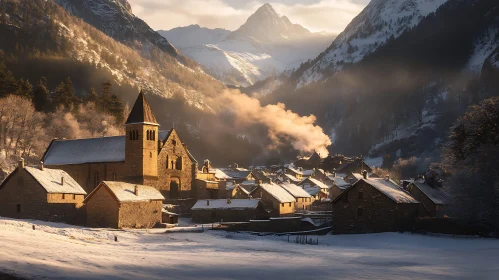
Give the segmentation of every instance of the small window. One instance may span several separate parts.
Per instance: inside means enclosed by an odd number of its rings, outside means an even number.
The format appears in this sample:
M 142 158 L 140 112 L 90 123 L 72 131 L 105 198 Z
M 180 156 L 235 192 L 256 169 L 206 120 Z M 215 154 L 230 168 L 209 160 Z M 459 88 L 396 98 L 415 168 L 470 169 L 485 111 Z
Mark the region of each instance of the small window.
M 148 129 L 147 134 L 147 140 L 150 140 L 150 132 Z
M 73 194 L 73 200 L 76 200 L 76 194 Z
M 66 195 L 64 194 L 62 194 L 62 199 L 65 199 L 66 197 Z
M 358 208 L 357 211 L 357 215 L 360 216 L 358 217 L 363 216 L 363 208 Z
M 281 206 L 284 207 L 284 203 L 281 203 Z
M 150 158 L 154 157 L 153 156 L 152 152 L 150 152 Z
M 17 212 L 20 213 L 21 211 L 21 205 L 19 204 L 17 204 Z
M 364 196 L 363 197 L 363 192 L 358 192 L 358 198 L 359 200 L 363 200 Z
M 291 207 L 291 203 L 290 202 L 288 206 Z

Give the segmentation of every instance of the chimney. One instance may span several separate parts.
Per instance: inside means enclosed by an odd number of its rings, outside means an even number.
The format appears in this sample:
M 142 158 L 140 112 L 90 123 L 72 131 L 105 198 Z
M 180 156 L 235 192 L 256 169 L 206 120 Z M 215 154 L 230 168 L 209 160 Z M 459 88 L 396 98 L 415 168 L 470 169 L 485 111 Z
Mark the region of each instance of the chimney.
M 135 185 L 135 189 L 134 192 L 136 196 L 139 196 L 139 186 L 137 185 Z
M 44 165 L 43 161 L 40 161 L 39 164 L 38 168 L 39 166 L 39 170 L 43 171 L 44 169 Z
M 231 204 L 231 199 L 229 198 L 227 198 L 227 204 Z
M 24 164 L 24 160 L 22 157 L 18 162 L 18 167 L 21 172 L 23 170 L 25 166 Z
M 386 175 L 385 179 L 386 181 L 390 181 L 390 175 Z
M 332 175 L 334 179 L 336 176 L 336 168 L 333 168 L 333 170 Z
M 61 184 L 63 187 L 64 183 L 64 177 L 61 177 Z
M 362 170 L 362 174 L 365 180 L 366 179 L 368 178 L 368 173 L 365 169 L 363 172 Z

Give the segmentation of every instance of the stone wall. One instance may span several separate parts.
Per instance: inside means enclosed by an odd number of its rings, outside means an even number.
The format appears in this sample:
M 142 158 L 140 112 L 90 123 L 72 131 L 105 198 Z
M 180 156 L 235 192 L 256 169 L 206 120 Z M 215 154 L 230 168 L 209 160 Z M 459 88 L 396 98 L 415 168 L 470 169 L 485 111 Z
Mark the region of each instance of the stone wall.
M 343 194 L 341 198 L 332 205 L 333 229 L 334 233 L 359 233 L 382 232 L 396 231 L 409 222 L 408 220 L 415 218 L 419 215 L 419 210 L 420 204 L 403 204 L 395 202 L 379 191 L 365 182 L 361 181 L 351 187 L 347 193 Z
M 111 192 L 107 187 L 102 187 L 98 189 L 86 203 L 87 219 L 87 226 L 92 227 L 114 228 L 118 228 L 119 214 L 119 203 Z
M 197 179 L 195 179 L 193 189 L 192 187 L 192 192 L 193 196 L 197 199 L 215 199 L 222 198 L 224 197 L 219 197 L 222 192 L 219 191 L 219 186 L 218 182 L 214 181 L 209 181 Z
M 128 202 L 122 202 L 119 211 L 119 219 L 118 228 L 151 228 L 161 223 L 162 219 L 162 201 L 158 200 L 154 201 Z
M 61 194 L 48 194 L 46 191 L 27 171 L 17 169 L 6 180 L 0 190 L 0 216 L 22 219 L 32 219 L 57 222 L 76 223 L 76 218 L 79 214 L 82 199 L 82 195 L 77 195 L 73 200 L 73 195 L 65 195 L 64 201 Z

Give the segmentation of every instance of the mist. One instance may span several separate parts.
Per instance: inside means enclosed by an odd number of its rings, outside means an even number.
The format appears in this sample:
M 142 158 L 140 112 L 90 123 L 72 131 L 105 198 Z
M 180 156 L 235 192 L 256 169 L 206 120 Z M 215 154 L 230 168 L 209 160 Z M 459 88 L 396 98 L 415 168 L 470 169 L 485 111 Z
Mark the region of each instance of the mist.
M 224 111 L 229 113 L 234 119 L 235 125 L 244 130 L 248 130 L 255 126 L 262 126 L 267 130 L 268 136 L 271 142 L 267 147 L 269 149 L 276 149 L 282 146 L 289 145 L 297 151 L 304 153 L 311 153 L 315 151 L 324 156 L 328 155 L 328 148 L 332 143 L 321 127 L 316 124 L 317 118 L 313 115 L 301 116 L 294 112 L 287 109 L 283 103 L 271 104 L 263 106 L 258 99 L 246 95 L 237 90 L 226 90 L 223 94 L 216 98 L 216 102 L 220 107 L 218 111 Z

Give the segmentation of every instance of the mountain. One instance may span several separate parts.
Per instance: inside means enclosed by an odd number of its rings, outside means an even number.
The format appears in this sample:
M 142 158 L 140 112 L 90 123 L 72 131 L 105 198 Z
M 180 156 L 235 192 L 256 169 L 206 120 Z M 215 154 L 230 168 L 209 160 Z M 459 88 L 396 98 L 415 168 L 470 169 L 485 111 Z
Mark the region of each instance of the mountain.
M 211 44 L 215 44 L 222 41 L 226 39 L 231 32 L 231 31 L 222 28 L 212 29 L 201 27 L 198 25 L 191 25 L 186 27 L 180 27 L 169 30 L 158 30 L 159 34 L 166 38 L 170 38 L 169 40 L 176 43 L 175 44 L 176 47 L 182 49 L 204 45 Z
M 425 17 L 429 14 L 434 12 L 443 4 L 449 0 L 372 0 L 360 14 L 353 19 L 343 32 L 339 34 L 330 47 L 316 59 L 315 63 L 311 65 L 304 72 L 299 81 L 298 86 L 302 86 L 312 82 L 321 80 L 330 73 L 342 69 L 345 64 L 350 64 L 359 62 L 367 55 L 373 52 L 390 39 L 398 38 L 403 32 L 416 26 Z
M 297 67 L 302 63 L 316 56 L 332 42 L 334 36 L 321 33 L 313 33 L 299 25 L 291 23 L 287 17 L 279 15 L 270 4 L 266 4 L 261 7 L 238 29 L 232 32 L 221 29 L 210 29 L 197 26 L 180 27 L 167 31 L 158 31 L 162 35 L 186 55 L 202 65 L 204 70 L 226 84 L 242 86 L 247 86 L 271 76 Z
M 313 60 L 303 64 L 300 68 L 275 78 L 270 78 L 246 90 L 248 94 L 260 96 L 263 104 L 283 103 L 289 109 L 302 115 L 314 114 L 320 124 L 330 135 L 334 142 L 331 152 L 378 157 L 388 155 L 391 159 L 417 157 L 438 158 L 441 144 L 445 141 L 449 126 L 470 107 L 489 97 L 499 95 L 499 40 L 499 2 L 492 0 L 372 0 L 335 40 L 329 48 Z

